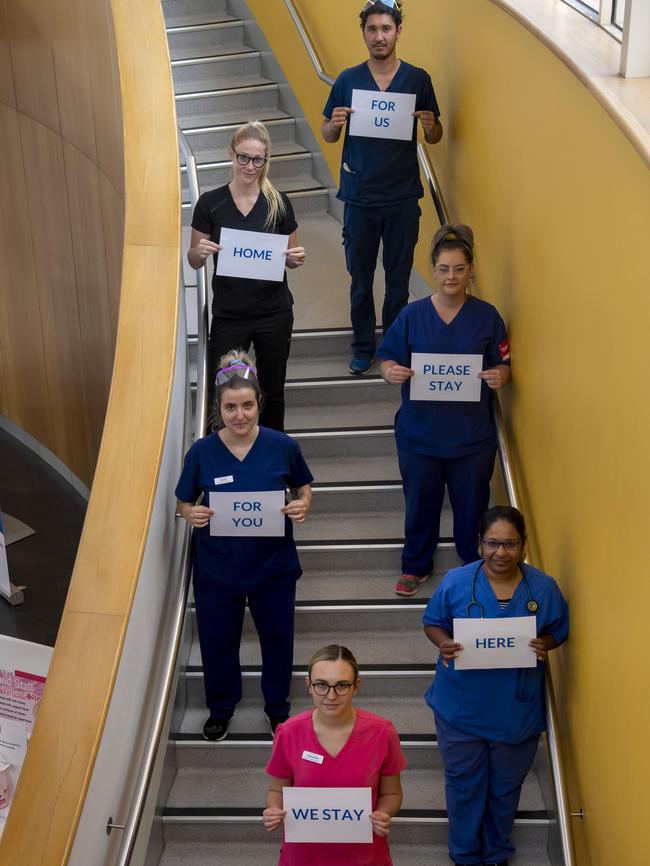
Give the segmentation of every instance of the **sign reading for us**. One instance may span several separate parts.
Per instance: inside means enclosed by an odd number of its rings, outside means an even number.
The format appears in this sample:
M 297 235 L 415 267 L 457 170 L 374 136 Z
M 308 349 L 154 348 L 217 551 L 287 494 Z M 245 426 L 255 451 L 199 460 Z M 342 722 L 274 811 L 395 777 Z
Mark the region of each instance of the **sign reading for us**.
M 478 376 L 482 369 L 483 356 L 479 354 L 444 354 L 412 353 L 411 366 L 415 373 L 410 381 L 410 400 L 479 402 L 481 394 L 481 381 Z
M 529 644 L 530 640 L 536 637 L 536 616 L 488 618 L 453 618 L 453 640 L 463 645 L 463 649 L 454 661 L 455 670 L 513 668 L 534 668 L 537 664 L 537 658 Z
M 286 261 L 285 253 L 288 247 L 288 236 L 262 232 L 240 231 L 222 227 L 219 242 L 222 248 L 218 255 L 216 271 L 217 275 L 256 279 L 278 282 L 283 280 Z
M 353 843 L 372 843 L 372 827 L 369 816 L 372 810 L 371 788 L 336 788 L 284 787 L 283 792 L 283 807 L 286 811 L 284 829 L 286 842 Z
M 211 491 L 209 495 L 209 507 L 214 513 L 210 519 L 210 536 L 285 536 L 285 517 L 281 510 L 285 505 L 285 491 L 250 492 L 228 493 Z
M 413 136 L 414 117 L 416 94 L 392 93 L 353 89 L 352 94 L 349 134 L 353 136 L 373 137 L 400 140 L 411 140 Z

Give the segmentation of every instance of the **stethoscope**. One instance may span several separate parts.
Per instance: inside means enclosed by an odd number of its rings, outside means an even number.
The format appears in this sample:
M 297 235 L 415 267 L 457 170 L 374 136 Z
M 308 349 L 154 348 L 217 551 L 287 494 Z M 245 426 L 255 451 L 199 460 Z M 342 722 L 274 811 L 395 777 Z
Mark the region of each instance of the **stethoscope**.
M 476 599 L 476 581 L 485 560 L 481 560 L 478 564 L 473 577 L 472 582 L 471 600 L 466 609 L 467 618 L 471 618 L 471 608 L 476 605 L 479 609 L 481 618 L 484 618 L 484 610 L 483 605 Z M 529 583 L 522 567 L 518 565 L 522 575 L 522 579 L 525 584 L 528 598 L 526 606 L 529 612 L 534 613 L 537 611 L 539 606 L 536 600 L 533 599 Z

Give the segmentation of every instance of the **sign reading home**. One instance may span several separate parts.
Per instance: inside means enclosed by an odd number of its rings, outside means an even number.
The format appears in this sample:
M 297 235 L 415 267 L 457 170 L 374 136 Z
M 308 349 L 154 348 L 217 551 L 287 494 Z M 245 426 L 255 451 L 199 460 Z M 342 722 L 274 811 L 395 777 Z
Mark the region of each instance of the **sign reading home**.
M 536 637 L 536 617 L 532 615 L 519 617 L 481 618 L 453 618 L 453 640 L 464 647 L 454 661 L 455 670 L 513 668 L 536 668 L 537 658 L 533 650 L 529 645 L 529 641 Z
M 459 354 L 434 354 L 413 352 L 411 362 L 414 374 L 410 381 L 410 400 L 476 402 L 480 400 L 481 392 L 481 381 L 478 376 L 482 369 L 483 356 L 478 354 L 463 355 Z
M 285 517 L 281 510 L 285 505 L 285 491 L 277 491 L 226 493 L 211 491 L 209 495 L 209 507 L 214 513 L 210 519 L 210 536 L 285 536 Z
M 352 94 L 349 134 L 355 136 L 382 138 L 397 140 L 411 140 L 413 136 L 414 117 L 416 94 L 392 93 L 353 89 Z
M 372 810 L 371 788 L 332 788 L 287 787 L 283 788 L 283 807 L 286 811 L 284 829 L 286 842 L 350 843 L 372 843 L 372 827 L 369 816 Z
M 288 247 L 288 236 L 261 232 L 240 231 L 222 227 L 219 242 L 221 250 L 217 256 L 216 275 L 255 279 L 279 282 L 283 280 L 286 261 L 285 253 Z

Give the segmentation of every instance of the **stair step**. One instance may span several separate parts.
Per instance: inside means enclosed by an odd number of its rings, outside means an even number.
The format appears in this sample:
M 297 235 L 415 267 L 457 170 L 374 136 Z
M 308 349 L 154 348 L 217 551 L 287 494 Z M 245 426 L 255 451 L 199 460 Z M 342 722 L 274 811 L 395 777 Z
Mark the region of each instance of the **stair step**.
M 212 91 L 263 83 L 268 80 L 261 73 L 261 52 L 245 48 L 229 54 L 173 61 L 171 65 L 174 85 L 176 95 L 201 92 L 205 90 Z
M 179 126 L 184 130 L 211 127 L 218 123 L 231 123 L 231 118 L 250 117 L 287 117 L 278 107 L 279 86 L 267 79 L 261 78 L 258 83 L 248 86 L 232 87 L 222 91 L 177 95 L 176 107 Z
M 216 54 L 229 53 L 246 49 L 244 38 L 244 26 L 242 20 L 236 20 L 214 21 L 204 24 L 167 28 L 167 36 L 171 61 Z
M 389 427 L 378 432 L 360 433 L 356 435 L 331 435 L 295 436 L 317 483 L 326 480 L 333 483 L 345 481 L 353 477 L 358 481 L 391 481 L 401 483 L 398 465 L 393 429 Z
M 236 20 L 228 12 L 228 0 L 162 0 L 162 5 L 166 27 L 171 28 L 182 26 L 188 26 L 212 23 L 217 21 Z
M 342 417 L 350 428 L 374 426 L 392 426 L 400 401 L 400 389 L 389 386 L 378 376 L 354 377 L 348 376 L 344 378 L 287 384 L 285 396 L 287 410 L 285 424 L 288 432 L 304 430 L 340 428 Z
M 188 132 L 187 135 L 198 164 L 214 161 L 224 161 L 229 158 L 227 152 L 236 129 L 247 121 L 248 117 L 242 117 L 235 123 L 221 124 L 200 132 Z M 306 149 L 296 141 L 297 128 L 295 118 L 283 117 L 265 122 L 271 141 L 272 156 Z

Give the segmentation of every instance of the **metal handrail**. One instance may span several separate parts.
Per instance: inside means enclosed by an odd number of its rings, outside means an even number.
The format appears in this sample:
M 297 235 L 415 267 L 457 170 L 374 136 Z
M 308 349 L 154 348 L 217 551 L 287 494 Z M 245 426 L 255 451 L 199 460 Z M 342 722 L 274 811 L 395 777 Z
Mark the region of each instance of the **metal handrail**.
M 548 668 L 545 683 L 547 741 L 554 793 L 557 806 L 557 816 L 564 866 L 574 866 L 574 859 L 572 837 L 570 826 L 571 813 L 567 801 L 563 763 L 558 740 L 557 714 L 550 672 Z M 497 435 L 497 444 L 501 467 L 508 500 L 512 506 L 518 507 L 518 499 L 508 449 L 502 410 L 498 400 L 493 400 L 493 406 Z M 434 169 L 427 152 L 422 144 L 418 143 L 417 149 L 419 162 L 434 204 L 440 224 L 450 223 L 450 216 Z M 319 78 L 332 85 L 333 79 L 325 73 L 316 50 L 292 0 L 285 0 L 286 6 Z
M 162 679 L 163 684 L 153 712 L 153 725 L 146 745 L 130 807 L 129 814 L 125 824 L 115 824 L 110 817 L 106 830 L 109 834 L 114 828 L 124 831 L 114 866 L 129 866 L 136 846 L 165 726 L 169 704 L 174 693 L 175 677 L 182 637 L 192 569 L 192 558 L 190 554 L 192 530 L 186 524 L 180 560 L 184 565 L 183 579 L 179 582 L 176 597 L 173 602 L 173 620 L 171 628 L 171 637 L 165 658 Z M 207 265 L 197 271 L 198 350 L 196 407 L 194 421 L 194 439 L 204 436 L 206 421 L 208 307 L 207 292 Z M 184 134 L 179 129 L 178 134 L 180 151 L 186 165 L 192 208 L 199 198 L 198 172 L 193 151 Z M 179 302 L 185 303 L 184 296 Z
M 207 348 L 209 323 L 208 318 L 208 275 L 207 262 L 197 270 L 197 336 L 198 340 L 197 355 L 197 383 L 194 434 L 196 440 L 205 434 L 207 416 Z M 186 173 L 190 195 L 190 202 L 193 209 L 197 203 L 200 193 L 196 160 L 192 148 L 183 132 L 179 128 L 178 132 L 179 148 L 187 169 Z

